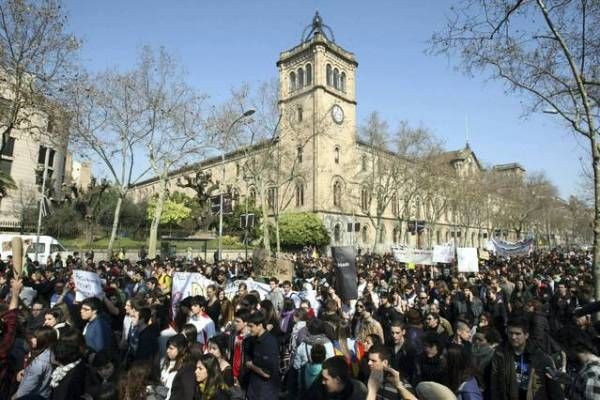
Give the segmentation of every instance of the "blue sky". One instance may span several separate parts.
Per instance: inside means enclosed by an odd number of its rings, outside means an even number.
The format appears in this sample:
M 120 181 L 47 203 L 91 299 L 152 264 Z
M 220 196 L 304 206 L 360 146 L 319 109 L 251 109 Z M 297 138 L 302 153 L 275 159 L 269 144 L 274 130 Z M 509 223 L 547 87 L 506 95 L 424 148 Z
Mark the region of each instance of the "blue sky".
M 220 0 L 65 0 L 65 7 L 69 15 L 69 29 L 84 40 L 81 59 L 91 71 L 115 67 L 126 69 L 134 64 L 140 47 L 147 44 L 155 47 L 164 46 L 181 61 L 188 73 L 189 82 L 216 102 L 225 98 L 232 89 L 246 82 L 254 85 L 277 77 L 276 62 L 280 52 L 299 44 L 303 29 L 310 23 L 315 11 L 319 11 L 325 23 L 333 29 L 337 43 L 355 54 L 358 60 L 357 85 L 358 117 L 361 122 L 371 111 L 379 111 L 393 127 L 400 119 L 429 127 L 452 151 L 465 145 L 465 119 L 468 119 L 470 145 L 484 165 L 518 162 L 529 172 L 545 171 L 564 197 L 579 191 L 580 157 L 586 153 L 583 140 L 577 140 L 555 116 L 544 114 L 525 116 L 520 96 L 506 92 L 502 83 L 488 80 L 482 75 L 469 78 L 456 70 L 456 60 L 424 54 L 432 32 L 443 27 L 445 14 L 453 2 L 449 0 L 424 0 L 420 1 L 380 0 L 371 2 L 355 0 Z

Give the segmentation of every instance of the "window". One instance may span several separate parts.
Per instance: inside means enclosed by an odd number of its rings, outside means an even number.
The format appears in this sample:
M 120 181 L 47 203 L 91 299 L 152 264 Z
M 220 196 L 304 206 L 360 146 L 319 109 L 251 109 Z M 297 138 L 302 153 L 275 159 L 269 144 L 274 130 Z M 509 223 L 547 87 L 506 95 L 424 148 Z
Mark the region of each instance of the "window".
M 49 155 L 48 163 L 49 169 L 53 167 L 54 158 L 55 154 L 55 150 L 53 149 L 49 149 L 44 146 L 40 146 L 39 148 L 38 157 L 38 164 L 44 165 L 45 163 L 46 151 L 49 150 Z
M 399 212 L 398 205 L 398 199 L 396 194 L 394 194 L 391 199 L 392 213 L 394 216 L 398 216 Z
M 385 241 L 386 232 L 384 226 L 381 226 L 380 230 L 379 241 L 380 244 L 383 244 Z
M 361 158 L 361 170 L 363 171 L 367 171 L 367 157 L 366 155 L 362 155 Z
M 306 85 L 308 86 L 312 84 L 312 66 L 311 64 L 307 64 L 305 68 L 306 68 Z
M 420 199 L 418 199 L 416 200 L 415 209 L 415 215 L 417 219 L 420 219 L 421 217 L 421 203 Z
M 398 243 L 400 238 L 400 229 L 397 227 L 396 226 L 393 230 L 392 235 L 393 233 L 393 237 L 392 239 L 394 243 Z
M 43 166 L 41 169 L 37 169 L 36 172 L 36 184 L 38 185 L 42 185 L 43 183 L 43 175 L 44 171 Z M 48 168 L 47 173 L 46 187 L 47 185 L 48 187 L 48 182 L 52 180 L 53 173 L 53 169 Z
M 368 239 L 368 234 L 367 227 L 365 226 L 363 226 L 361 233 L 361 239 L 363 243 L 367 243 Z
M 251 202 L 256 203 L 256 191 L 254 187 L 251 187 L 249 190 L 249 195 Z
M 344 92 L 346 91 L 346 75 L 343 71 L 340 76 L 340 90 Z
M 267 203 L 269 210 L 273 211 L 276 210 L 277 202 L 277 189 L 273 187 L 268 189 L 267 196 Z
M 304 70 L 301 68 L 300 67 L 297 71 L 297 78 L 298 82 L 297 86 L 299 90 L 300 89 L 304 86 Z
M 362 188 L 361 191 L 361 208 L 365 211 L 367 211 L 369 207 L 369 194 L 367 189 L 366 188 Z
M 297 159 L 298 163 L 302 163 L 303 159 L 303 148 L 302 146 L 298 146 L 297 149 Z
M 296 91 L 296 76 L 295 72 L 291 71 L 289 75 L 289 80 L 290 92 L 293 92 L 295 89 Z
M 36 241 L 30 244 L 27 250 L 27 254 L 33 254 L 38 253 L 38 254 L 46 252 L 45 251 L 45 243 L 39 243 Z
M 339 146 L 335 146 L 334 151 L 334 162 L 337 164 L 339 164 L 340 156 L 340 150 Z
M 239 177 L 240 173 L 240 164 L 238 163 L 236 163 L 236 177 Z
M 337 243 L 339 243 L 341 239 L 341 229 L 339 224 L 336 224 L 334 227 L 334 241 Z
M 304 185 L 301 183 L 297 183 L 296 186 L 296 207 L 300 207 L 304 206 Z
M 326 81 L 328 86 L 331 86 L 333 81 L 332 70 L 332 68 L 330 64 L 327 64 L 326 69 Z
M 11 176 L 10 175 L 12 167 L 12 160 L 2 159 L 0 161 L 0 170 L 7 175 Z
M 336 67 L 333 71 L 333 86 L 337 89 L 339 89 L 339 71 Z
M 439 244 L 441 243 L 441 234 L 440 230 L 437 230 L 436 233 L 436 243 Z
M 334 206 L 338 207 L 342 207 L 341 206 L 342 186 L 340 181 L 336 181 L 333 186 L 333 196 Z
M 298 107 L 297 110 L 297 122 L 302 122 L 303 120 L 303 111 L 302 107 Z
M 62 252 L 66 251 L 64 247 L 60 244 L 50 244 L 50 252 L 53 253 L 58 252 Z
M 12 137 L 8 137 L 2 149 L 1 154 L 3 156 L 12 157 L 13 155 L 14 150 L 15 138 Z

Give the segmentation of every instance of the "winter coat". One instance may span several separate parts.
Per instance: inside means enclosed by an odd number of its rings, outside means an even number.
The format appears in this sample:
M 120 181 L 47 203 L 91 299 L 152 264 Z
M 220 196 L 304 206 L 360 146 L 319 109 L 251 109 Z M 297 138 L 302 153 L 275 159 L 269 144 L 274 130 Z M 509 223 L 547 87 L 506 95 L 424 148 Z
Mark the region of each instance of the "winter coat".
M 50 385 L 53 368 L 51 362 L 51 349 L 46 349 L 34 358 L 30 364 L 25 368 L 23 378 L 16 393 L 16 398 L 22 397 L 26 395 L 38 395 L 48 399 L 51 393 L 51 389 Z

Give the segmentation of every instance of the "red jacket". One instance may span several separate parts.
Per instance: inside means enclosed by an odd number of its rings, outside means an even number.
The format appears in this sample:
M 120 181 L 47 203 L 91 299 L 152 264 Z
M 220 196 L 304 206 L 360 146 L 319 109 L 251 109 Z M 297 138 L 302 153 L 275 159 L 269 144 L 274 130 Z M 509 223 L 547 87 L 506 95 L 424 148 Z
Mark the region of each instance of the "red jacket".
M 9 367 L 8 359 L 15 339 L 17 324 L 17 317 L 18 309 L 6 311 L 1 318 L 4 324 L 0 344 L 0 398 L 8 398 L 8 396 L 12 380 L 8 377 Z

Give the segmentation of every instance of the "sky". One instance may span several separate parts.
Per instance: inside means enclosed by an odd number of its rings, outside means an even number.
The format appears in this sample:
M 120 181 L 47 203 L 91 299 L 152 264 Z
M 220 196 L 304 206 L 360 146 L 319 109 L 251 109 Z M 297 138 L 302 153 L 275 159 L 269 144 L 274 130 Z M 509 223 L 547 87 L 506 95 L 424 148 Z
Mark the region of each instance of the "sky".
M 69 18 L 68 30 L 83 40 L 81 59 L 85 67 L 96 72 L 114 68 L 126 70 L 134 66 L 141 46 L 164 47 L 177 57 L 187 72 L 188 82 L 216 103 L 224 100 L 232 90 L 247 82 L 253 86 L 277 78 L 276 62 L 280 53 L 299 44 L 303 30 L 310 24 L 314 13 L 318 10 L 324 22 L 333 30 L 336 43 L 355 55 L 359 63 L 356 80 L 358 122 L 363 121 L 370 112 L 377 111 L 393 126 L 404 120 L 415 126 L 423 124 L 443 140 L 448 151 L 463 148 L 468 134 L 469 144 L 484 166 L 518 162 L 530 173 L 544 171 L 564 198 L 580 192 L 581 159 L 586 153 L 585 143 L 573 135 L 556 116 L 542 113 L 525 116 L 526 100 L 520 94 L 507 93 L 502 82 L 490 80 L 484 75 L 466 76 L 456 69 L 460 60 L 426 54 L 427 42 L 435 31 L 442 29 L 453 0 L 381 0 L 368 2 L 360 0 L 220 0 L 65 0 L 64 5 Z M 96 174 L 102 165 L 94 164 Z

